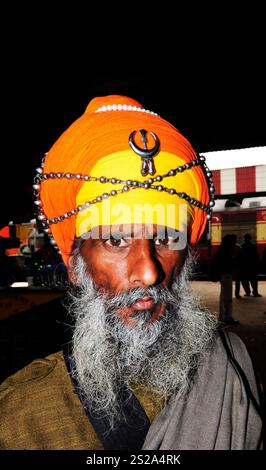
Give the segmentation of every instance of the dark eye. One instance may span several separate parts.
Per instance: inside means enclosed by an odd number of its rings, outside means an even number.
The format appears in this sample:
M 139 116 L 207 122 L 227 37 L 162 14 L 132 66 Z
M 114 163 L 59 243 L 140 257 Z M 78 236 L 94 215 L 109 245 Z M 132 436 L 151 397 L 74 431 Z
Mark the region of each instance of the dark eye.
M 112 247 L 123 247 L 127 246 L 127 245 L 126 241 L 122 238 L 117 239 L 113 237 L 109 238 L 111 239 L 106 240 L 105 244 Z
M 157 238 L 153 241 L 155 241 L 155 245 L 160 246 L 164 246 L 168 244 L 168 237 L 164 237 L 166 238 Z
M 178 242 L 179 238 L 180 237 L 173 238 L 175 237 L 168 236 L 167 237 L 157 238 L 154 241 L 156 246 L 164 246 L 168 247 L 173 245 Z

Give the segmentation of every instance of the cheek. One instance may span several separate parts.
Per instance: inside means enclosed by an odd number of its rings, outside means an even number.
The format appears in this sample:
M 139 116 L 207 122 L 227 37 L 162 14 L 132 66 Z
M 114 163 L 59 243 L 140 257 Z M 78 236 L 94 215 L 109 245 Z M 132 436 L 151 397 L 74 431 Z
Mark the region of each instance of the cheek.
M 117 291 L 124 288 L 122 287 L 126 284 L 127 274 L 126 263 L 120 262 L 116 264 L 114 257 L 107 256 L 103 259 L 96 256 L 92 257 L 88 263 L 88 271 L 90 274 L 97 287 L 99 287 L 109 291 Z
M 179 274 L 183 266 L 185 259 L 185 254 L 181 252 L 173 252 L 168 255 L 164 260 L 163 264 L 163 268 L 167 279 L 170 280 Z

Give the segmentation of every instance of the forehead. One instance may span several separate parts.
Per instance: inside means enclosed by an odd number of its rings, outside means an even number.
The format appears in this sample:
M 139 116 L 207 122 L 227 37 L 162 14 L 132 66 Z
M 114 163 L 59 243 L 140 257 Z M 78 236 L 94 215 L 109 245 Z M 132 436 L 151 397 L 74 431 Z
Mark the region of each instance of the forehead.
M 166 237 L 176 237 L 180 236 L 180 231 L 178 231 L 173 228 L 161 225 L 149 224 L 116 224 L 110 225 L 98 226 L 87 232 L 80 237 L 83 239 L 98 239 L 121 238 L 148 239 L 151 239 L 157 237 L 165 238 Z

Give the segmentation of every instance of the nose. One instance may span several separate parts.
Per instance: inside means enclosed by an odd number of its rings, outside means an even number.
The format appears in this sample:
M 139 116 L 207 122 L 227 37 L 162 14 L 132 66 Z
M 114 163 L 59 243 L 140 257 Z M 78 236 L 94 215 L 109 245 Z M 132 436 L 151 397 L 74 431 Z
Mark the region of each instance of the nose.
M 130 284 L 134 287 L 147 287 L 158 284 L 162 281 L 164 275 L 162 267 L 155 255 L 151 240 L 138 240 L 138 243 L 136 243 L 134 252 L 132 255 L 130 266 L 131 265 L 129 277 Z

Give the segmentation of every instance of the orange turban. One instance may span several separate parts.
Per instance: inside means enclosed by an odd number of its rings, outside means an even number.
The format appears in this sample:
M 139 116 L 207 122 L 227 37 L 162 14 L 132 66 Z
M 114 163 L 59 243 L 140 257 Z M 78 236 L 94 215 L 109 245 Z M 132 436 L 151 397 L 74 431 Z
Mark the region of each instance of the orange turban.
M 144 109 L 138 102 L 125 96 L 113 95 L 95 98 L 90 102 L 84 114 L 71 125 L 59 138 L 46 155 L 42 168 L 38 169 L 34 187 L 37 192 L 37 204 L 40 210 L 39 218 L 50 232 L 61 252 L 64 262 L 68 264 L 74 239 L 93 226 L 86 214 L 87 207 L 94 205 L 100 207 L 107 203 L 105 199 L 129 203 L 162 201 L 166 204 L 187 204 L 190 221 L 190 241 L 193 245 L 198 241 L 203 232 L 213 204 L 213 187 L 208 170 L 204 162 L 204 157 L 199 157 L 185 138 L 176 128 L 156 114 Z M 144 174 L 139 171 L 144 160 L 129 143 L 129 136 L 135 131 L 132 138 L 138 149 L 152 150 L 158 138 L 159 144 L 156 155 L 150 159 L 154 164 L 154 173 Z M 149 136 L 146 145 L 139 130 L 145 130 Z M 109 197 L 112 190 L 115 197 Z M 101 217 L 99 224 L 103 224 Z

